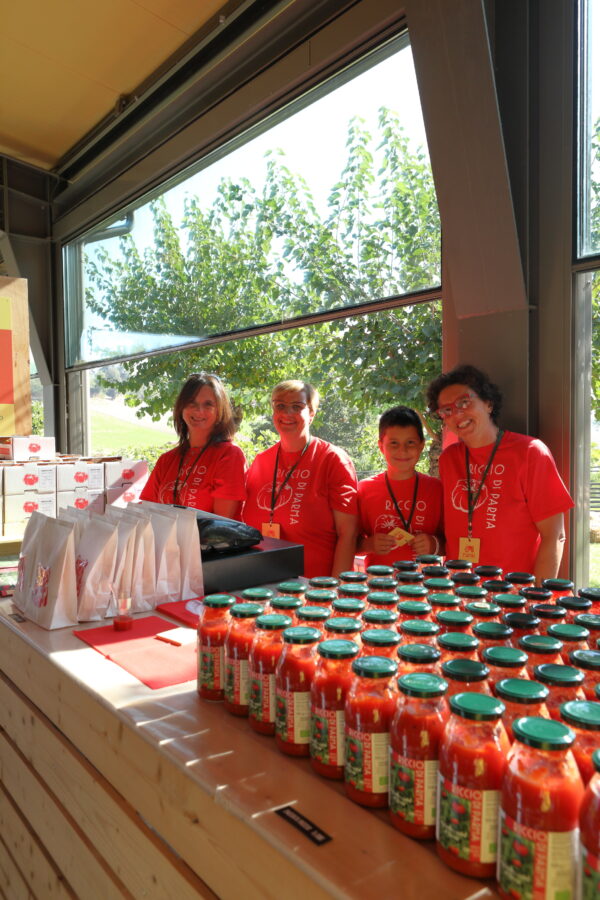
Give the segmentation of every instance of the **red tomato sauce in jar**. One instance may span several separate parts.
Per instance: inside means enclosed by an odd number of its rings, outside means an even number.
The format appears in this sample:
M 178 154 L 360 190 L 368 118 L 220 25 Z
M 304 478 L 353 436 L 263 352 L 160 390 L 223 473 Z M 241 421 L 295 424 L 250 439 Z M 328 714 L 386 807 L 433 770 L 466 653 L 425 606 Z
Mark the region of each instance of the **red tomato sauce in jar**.
M 505 710 L 502 719 L 510 739 L 514 741 L 513 728 L 513 722 L 517 719 L 527 716 L 534 716 L 549 719 L 550 715 L 545 702 L 549 694 L 548 688 L 540 683 L 529 679 L 511 678 L 505 678 L 496 683 L 495 692 L 505 705 Z
M 597 688 L 600 683 L 600 650 L 573 650 L 569 655 L 569 664 L 583 671 L 584 675 L 584 681 L 582 687 L 586 700 L 597 700 Z
M 249 693 L 248 661 L 254 634 L 255 619 L 264 612 L 264 607 L 258 603 L 243 602 L 234 604 L 230 610 L 230 623 L 225 641 L 225 669 L 224 702 L 225 709 L 233 715 L 242 716 L 248 716 Z
M 398 598 L 394 590 L 388 592 L 379 590 L 377 591 L 372 591 L 368 594 L 366 599 L 369 609 L 387 609 L 397 611 Z
M 435 620 L 440 627 L 440 633 L 457 632 L 472 634 L 472 630 L 473 616 L 466 611 L 458 609 L 453 610 L 447 609 L 436 613 Z
M 311 685 L 317 662 L 317 645 L 322 636 L 320 631 L 316 628 L 305 626 L 296 626 L 284 629 L 283 636 L 284 646 L 277 665 L 275 682 L 276 692 L 275 717 L 275 730 L 276 744 L 281 751 L 291 756 L 309 756 L 310 734 L 310 719 Z
M 345 639 L 327 639 L 317 645 L 318 660 L 311 686 L 311 709 L 310 760 L 312 768 L 321 776 L 341 781 L 344 776 L 345 746 L 345 722 L 344 713 L 346 697 L 354 676 L 351 669 L 352 660 L 358 655 L 359 647 L 354 641 Z
M 432 609 L 430 604 L 425 601 L 419 600 L 401 600 L 398 604 L 397 608 L 399 615 L 400 622 L 412 619 L 432 619 Z
M 496 867 L 497 839 L 497 816 L 500 794 L 510 743 L 501 719 L 505 706 L 496 698 L 482 694 L 464 692 L 450 698 L 451 715 L 441 741 L 439 762 L 438 813 L 436 828 L 436 850 L 441 859 L 451 868 L 465 875 L 480 878 L 493 877 Z
M 547 664 L 542 664 L 534 668 L 534 676 L 536 680 L 546 685 L 550 692 L 547 701 L 547 705 L 551 718 L 560 719 L 560 708 L 561 704 L 570 700 L 584 700 L 585 696 L 582 687 L 584 676 L 582 671 L 571 666 Z
M 396 660 L 396 652 L 401 639 L 397 631 L 390 629 L 376 628 L 374 629 L 368 629 L 362 632 L 361 637 L 362 648 L 361 649 L 361 656 L 386 656 Z
M 197 689 L 200 696 L 205 699 L 218 701 L 223 700 L 224 694 L 225 672 L 225 655 L 224 646 L 230 620 L 229 611 L 235 603 L 235 598 L 227 594 L 213 594 L 204 597 L 197 627 L 198 645 L 198 664 Z
M 554 602 L 558 603 L 563 596 L 572 596 L 575 589 L 574 583 L 570 579 L 551 578 L 542 580 L 542 588 L 544 588 L 551 591 Z
M 576 896 L 577 831 L 579 810 L 583 794 L 583 787 L 571 749 L 574 738 L 573 732 L 562 723 L 540 717 L 524 717 L 516 720 L 513 726 L 515 738 L 502 788 L 498 859 L 498 887 L 501 897 L 511 900 L 516 897 L 555 898 L 572 898 Z
M 489 670 L 489 683 L 493 694 L 495 694 L 495 686 L 502 679 L 508 678 L 529 679 L 526 667 L 528 658 L 525 652 L 517 648 L 501 646 L 493 646 L 485 649 L 482 656 Z
M 411 643 L 409 644 L 401 644 L 397 650 L 397 654 L 399 665 L 398 673 L 399 677 L 414 672 L 419 672 L 439 675 L 441 654 L 439 649 L 427 644 Z
M 296 615 L 297 610 L 303 606 L 303 601 L 300 597 L 291 595 L 283 595 L 272 598 L 269 604 L 271 612 L 286 615 L 292 619 L 292 625 L 298 625 Z
M 442 663 L 453 658 L 462 657 L 474 660 L 478 660 L 478 654 L 479 640 L 475 636 L 460 632 L 448 632 L 440 635 L 437 639 L 437 644 L 442 654 L 441 659 Z
M 584 600 L 589 601 L 591 604 L 590 608 L 585 611 L 593 614 L 600 615 L 600 588 L 585 588 L 579 590 L 578 593 L 579 597 Z M 584 610 L 580 611 L 584 613 Z
M 548 627 L 547 634 L 558 639 L 563 643 L 563 647 L 561 651 L 562 661 L 565 665 L 569 665 L 569 653 L 575 650 L 585 650 L 590 649 L 588 642 L 590 634 L 589 630 L 583 626 L 572 623 L 566 623 L 562 624 L 554 624 Z
M 292 618 L 282 614 L 272 613 L 259 616 L 255 623 L 255 633 L 249 655 L 249 724 L 256 732 L 268 735 L 275 735 L 275 669 L 283 648 L 283 630 L 292 625 Z
M 594 775 L 588 784 L 581 804 L 579 821 L 580 833 L 581 898 L 597 898 L 600 893 L 600 748 L 593 753 Z
M 337 599 L 337 593 L 335 590 L 325 589 L 316 589 L 312 588 L 305 592 L 305 606 L 323 607 L 326 608 L 332 605 L 333 601 Z
M 497 646 L 512 647 L 511 639 L 513 631 L 510 627 L 500 622 L 492 621 L 494 622 L 480 622 L 473 625 L 473 633 L 479 641 L 478 655 L 482 659 L 485 651 L 488 647 Z
M 440 631 L 439 624 L 426 619 L 416 619 L 400 622 L 398 629 L 404 643 L 429 643 L 435 646 L 436 638 Z
M 345 712 L 345 765 L 344 776 L 346 793 L 352 801 L 368 807 L 388 807 L 389 740 L 391 723 L 396 709 L 398 695 L 392 678 L 397 673 L 397 662 L 386 657 L 371 656 L 356 658 L 352 664 L 354 679 L 346 697 Z
M 546 634 L 549 626 L 553 624 L 561 624 L 565 622 L 567 612 L 565 608 L 554 603 L 536 603 L 531 608 L 531 612 L 540 619 L 539 634 Z
M 361 618 L 362 623 L 365 629 L 386 629 L 397 630 L 396 624 L 398 620 L 398 613 L 392 609 L 368 609 L 363 612 Z
M 596 701 L 582 700 L 578 701 L 569 701 L 561 705 L 560 712 L 561 720 L 575 732 L 575 740 L 572 748 L 584 785 L 588 784 L 594 773 L 592 758 L 594 751 L 600 747 L 600 703 Z
M 398 678 L 398 685 L 400 693 L 399 703 L 392 723 L 390 735 L 390 772 L 389 795 L 390 818 L 393 825 L 402 832 L 417 839 L 432 839 L 435 835 L 436 805 L 439 747 L 449 712 L 445 699 L 446 681 L 435 674 L 415 673 Z
M 489 673 L 488 667 L 483 662 L 462 658 L 445 661 L 441 667 L 442 676 L 448 683 L 446 697 L 447 701 L 456 694 L 463 692 L 471 692 L 491 695 L 491 690 L 488 679 Z
M 535 635 L 527 635 L 519 639 L 518 644 L 518 648 L 523 650 L 528 656 L 526 666 L 529 677 L 534 678 L 533 671 L 536 665 L 540 665 L 545 663 L 556 664 L 560 664 L 563 662 L 561 654 L 563 645 L 560 640 L 549 635 L 537 634 Z

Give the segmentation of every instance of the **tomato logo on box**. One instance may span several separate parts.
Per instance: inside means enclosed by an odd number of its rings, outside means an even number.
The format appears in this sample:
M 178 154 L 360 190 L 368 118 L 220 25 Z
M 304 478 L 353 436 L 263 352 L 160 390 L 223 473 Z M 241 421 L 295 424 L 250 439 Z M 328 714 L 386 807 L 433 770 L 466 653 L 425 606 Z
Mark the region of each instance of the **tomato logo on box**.
M 128 481 L 132 480 L 134 478 L 135 474 L 134 470 L 130 468 L 122 470 L 122 476 L 123 480 Z
M 38 510 L 38 504 L 34 501 L 26 501 L 23 505 L 23 510 L 27 513 L 31 513 L 34 511 Z
M 132 502 L 135 498 L 135 492 L 130 491 L 128 492 L 124 492 L 123 495 L 123 500 L 127 502 Z
M 30 442 L 28 446 L 29 451 L 32 453 L 37 453 L 41 450 L 41 446 L 42 445 L 37 442 Z
M 83 497 L 78 497 L 80 498 L 76 498 L 74 502 L 74 506 L 79 509 L 85 509 L 88 505 L 88 501 L 87 499 Z
M 79 483 L 82 483 L 88 480 L 88 473 L 83 471 L 76 471 L 74 475 L 74 480 Z
M 23 479 L 24 483 L 31 486 L 38 482 L 38 476 L 32 473 L 25 474 Z

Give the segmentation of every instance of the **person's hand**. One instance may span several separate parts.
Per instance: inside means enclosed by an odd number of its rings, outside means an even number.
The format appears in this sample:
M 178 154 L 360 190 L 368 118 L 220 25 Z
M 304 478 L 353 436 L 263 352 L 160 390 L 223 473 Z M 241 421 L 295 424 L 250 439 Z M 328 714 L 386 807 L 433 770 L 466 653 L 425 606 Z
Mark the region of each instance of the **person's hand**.
M 423 533 L 419 533 L 415 535 L 411 546 L 415 556 L 435 553 L 437 542 L 434 536 Z
M 392 535 L 387 533 L 373 533 L 373 552 L 379 555 L 384 555 L 393 550 L 397 544 L 396 538 Z

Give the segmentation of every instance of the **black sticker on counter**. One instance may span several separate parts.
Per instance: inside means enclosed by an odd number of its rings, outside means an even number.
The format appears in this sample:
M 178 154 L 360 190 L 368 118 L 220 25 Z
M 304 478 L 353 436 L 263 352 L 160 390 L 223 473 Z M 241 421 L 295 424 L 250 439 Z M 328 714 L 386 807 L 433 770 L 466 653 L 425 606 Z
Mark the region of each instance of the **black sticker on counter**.
M 9 613 L 8 616 L 18 623 L 22 623 L 26 622 L 26 618 L 21 615 L 20 614 L 15 612 L 16 613 Z
M 314 843 L 318 845 L 322 845 L 332 840 L 331 836 L 325 833 L 312 822 L 302 815 L 292 806 L 287 806 L 276 810 L 275 813 L 287 821 L 300 831 Z

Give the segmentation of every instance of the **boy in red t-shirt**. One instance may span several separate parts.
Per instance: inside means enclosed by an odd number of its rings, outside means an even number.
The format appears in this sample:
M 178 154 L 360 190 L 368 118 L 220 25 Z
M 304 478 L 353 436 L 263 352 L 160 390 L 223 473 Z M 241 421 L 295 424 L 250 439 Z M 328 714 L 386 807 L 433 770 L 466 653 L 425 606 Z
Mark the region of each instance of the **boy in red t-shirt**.
M 422 554 L 443 552 L 443 506 L 441 482 L 436 478 L 414 471 L 425 444 L 421 419 L 416 411 L 404 406 L 397 406 L 387 410 L 379 419 L 379 448 L 387 463 L 387 471 L 360 481 L 358 487 L 360 533 L 357 550 L 366 554 L 366 565 L 380 564 L 391 565 L 395 560 L 410 559 Z

